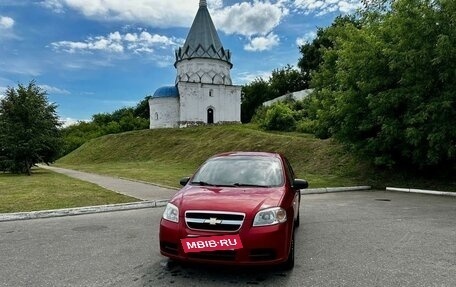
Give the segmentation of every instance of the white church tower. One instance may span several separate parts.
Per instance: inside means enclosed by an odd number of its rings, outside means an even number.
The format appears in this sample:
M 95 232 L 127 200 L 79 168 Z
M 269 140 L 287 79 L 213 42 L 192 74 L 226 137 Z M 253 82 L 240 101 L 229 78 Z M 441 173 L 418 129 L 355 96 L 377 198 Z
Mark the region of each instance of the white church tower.
M 226 123 L 240 123 L 241 87 L 232 85 L 230 73 L 232 67 L 230 50 L 224 50 L 208 10 L 206 0 L 200 0 L 199 8 L 184 45 L 177 50 L 175 54 L 176 60 L 174 65 L 177 71 L 175 86 L 163 87 L 156 91 L 149 101 L 150 111 L 150 128 L 175 127 L 183 127 L 203 124 Z

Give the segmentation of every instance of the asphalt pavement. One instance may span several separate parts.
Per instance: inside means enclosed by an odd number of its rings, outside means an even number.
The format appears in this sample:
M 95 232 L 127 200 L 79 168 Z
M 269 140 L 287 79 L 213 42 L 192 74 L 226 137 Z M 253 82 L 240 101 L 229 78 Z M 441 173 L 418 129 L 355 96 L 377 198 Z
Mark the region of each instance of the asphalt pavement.
M 381 191 L 351 192 L 306 195 L 302 197 L 301 210 L 301 224 L 296 235 L 296 267 L 290 272 L 284 272 L 273 269 L 230 268 L 214 266 L 174 264 L 160 255 L 158 243 L 158 227 L 164 207 L 56 218 L 6 222 L 0 222 L 0 286 L 218 286 L 348 286 L 352 287 L 379 286 L 456 286 L 456 198 L 427 195 Z

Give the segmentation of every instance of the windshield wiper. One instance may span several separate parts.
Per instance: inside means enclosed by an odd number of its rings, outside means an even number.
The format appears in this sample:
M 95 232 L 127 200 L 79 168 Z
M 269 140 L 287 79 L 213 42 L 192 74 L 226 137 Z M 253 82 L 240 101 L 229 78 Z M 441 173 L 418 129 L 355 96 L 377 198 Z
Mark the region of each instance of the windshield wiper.
M 203 181 L 192 181 L 191 184 L 194 184 L 202 186 L 217 186 L 214 184 Z
M 234 183 L 233 186 L 240 187 L 261 187 L 265 188 L 269 187 L 268 185 L 264 185 L 252 184 L 236 183 Z

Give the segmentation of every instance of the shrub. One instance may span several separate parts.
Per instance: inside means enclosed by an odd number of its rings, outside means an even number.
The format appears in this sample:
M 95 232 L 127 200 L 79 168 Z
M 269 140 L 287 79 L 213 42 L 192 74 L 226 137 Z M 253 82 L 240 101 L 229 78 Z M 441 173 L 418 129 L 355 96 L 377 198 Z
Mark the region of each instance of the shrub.
M 313 134 L 315 133 L 316 129 L 317 122 L 314 120 L 307 119 L 303 119 L 297 122 L 297 124 L 296 131 L 304 133 L 308 133 Z
M 294 117 L 293 112 L 286 104 L 280 102 L 275 104 L 268 108 L 263 119 L 260 122 L 260 127 L 266 130 L 287 131 L 294 131 L 296 128 L 296 121 Z

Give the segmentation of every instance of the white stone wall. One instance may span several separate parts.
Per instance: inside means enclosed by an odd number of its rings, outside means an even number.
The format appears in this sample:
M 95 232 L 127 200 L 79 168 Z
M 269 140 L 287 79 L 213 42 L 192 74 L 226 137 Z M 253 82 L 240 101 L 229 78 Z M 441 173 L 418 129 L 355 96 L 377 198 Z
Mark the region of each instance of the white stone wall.
M 207 123 L 207 109 L 212 108 L 214 112 L 214 123 L 227 122 L 240 122 L 241 118 L 241 86 L 232 86 L 205 84 L 198 83 L 178 82 L 178 88 L 180 96 L 180 126 L 183 127 L 194 124 Z
M 232 79 L 231 81 L 230 71 L 231 67 L 229 63 L 222 61 L 214 59 L 208 59 L 194 58 L 196 59 L 184 60 L 181 61 L 176 64 L 177 71 L 176 84 L 179 82 L 189 82 L 222 85 L 232 85 Z
M 314 90 L 315 89 L 307 89 L 303 90 L 287 94 L 273 99 L 265 102 L 264 101 L 263 106 L 269 107 L 270 106 L 277 102 L 284 101 L 288 99 L 293 99 L 296 101 L 300 101 L 309 96 Z
M 150 129 L 159 128 L 169 128 L 178 127 L 179 115 L 179 98 L 175 97 L 160 97 L 158 98 L 153 98 L 149 99 L 150 117 Z

